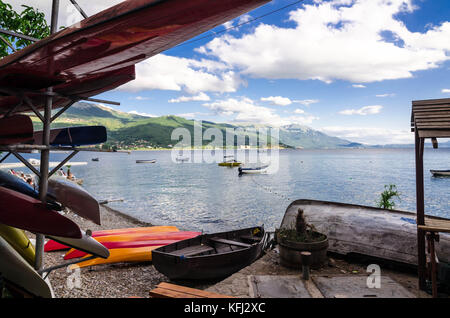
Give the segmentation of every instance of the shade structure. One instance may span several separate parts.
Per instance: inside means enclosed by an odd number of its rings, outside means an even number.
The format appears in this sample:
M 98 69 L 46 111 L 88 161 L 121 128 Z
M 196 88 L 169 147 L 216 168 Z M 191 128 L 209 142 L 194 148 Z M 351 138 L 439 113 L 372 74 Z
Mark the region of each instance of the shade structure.
M 128 0 L 56 33 L 0 60 L 0 117 L 12 109 L 16 112 L 30 111 L 30 100 L 38 110 L 44 108 L 47 96 L 43 94 L 48 87 L 53 87 L 53 108 L 65 107 L 79 97 L 91 97 L 118 87 L 134 79 L 136 64 L 224 23 L 270 1 L 268 0 L 222 0 L 218 1 L 206 0 Z M 17 98 L 26 94 L 29 99 Z
M 431 99 L 429 100 L 418 100 L 412 102 L 411 127 L 411 131 L 415 133 L 416 181 L 416 198 L 417 220 L 418 230 L 417 228 L 418 250 L 418 265 L 419 285 L 420 289 L 426 289 L 426 268 L 425 229 L 429 225 L 425 216 L 424 172 L 423 160 L 425 139 L 430 138 L 434 148 L 438 148 L 438 138 L 450 138 L 450 99 Z M 450 219 L 449 222 L 441 222 L 440 227 L 444 232 L 450 225 Z

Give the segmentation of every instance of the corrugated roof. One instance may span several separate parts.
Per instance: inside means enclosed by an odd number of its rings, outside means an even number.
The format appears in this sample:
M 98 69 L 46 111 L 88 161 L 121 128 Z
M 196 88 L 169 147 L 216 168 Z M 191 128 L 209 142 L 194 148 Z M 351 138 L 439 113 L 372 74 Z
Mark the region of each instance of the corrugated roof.
M 417 129 L 420 138 L 450 138 L 450 98 L 446 99 L 440 99 L 420 100 L 412 102 L 411 129 L 412 133 Z

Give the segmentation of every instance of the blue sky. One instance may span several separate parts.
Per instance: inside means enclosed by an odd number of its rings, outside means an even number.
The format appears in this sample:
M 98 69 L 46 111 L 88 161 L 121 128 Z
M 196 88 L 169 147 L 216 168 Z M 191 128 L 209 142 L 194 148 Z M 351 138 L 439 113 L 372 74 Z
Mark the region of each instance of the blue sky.
M 196 119 L 220 122 L 280 125 L 296 124 L 305 125 L 332 135 L 369 144 L 410 143 L 413 139 L 409 126 L 412 99 L 450 98 L 450 0 L 307 0 L 248 24 L 223 32 L 227 28 L 266 14 L 297 1 L 293 0 L 276 0 L 207 33 L 210 37 L 204 38 L 205 34 L 137 65 L 137 80 L 98 97 L 122 102 L 118 110 L 156 116 L 172 114 Z M 120 2 L 119 0 L 100 0 L 95 2 L 79 0 L 80 4 L 90 15 Z M 78 18 L 67 0 L 61 0 L 60 26 Z M 26 2 L 48 13 L 51 1 L 30 0 Z M 21 1 L 7 1 L 16 7 Z

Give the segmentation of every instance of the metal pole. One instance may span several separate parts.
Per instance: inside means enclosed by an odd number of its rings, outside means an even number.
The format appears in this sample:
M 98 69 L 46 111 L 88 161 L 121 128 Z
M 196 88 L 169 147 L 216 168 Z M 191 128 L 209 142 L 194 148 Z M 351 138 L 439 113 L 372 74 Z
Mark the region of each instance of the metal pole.
M 49 157 L 50 153 L 49 149 L 41 150 L 41 158 L 39 188 L 39 198 L 42 202 L 46 203 L 47 192 L 48 188 L 49 164 Z M 51 109 L 52 111 L 53 98 L 52 94 L 48 94 L 44 111 L 43 122 L 43 145 L 48 147 L 50 143 Z M 45 237 L 41 234 L 36 234 L 36 246 L 35 269 L 40 271 L 43 267 L 44 255 L 44 247 Z M 52 6 L 51 27 L 51 34 L 56 33 L 57 29 L 59 6 L 59 0 L 53 0 Z M 53 92 L 53 88 L 48 88 L 49 93 Z
M 416 172 L 416 201 L 417 219 L 416 221 L 417 225 L 425 225 L 424 206 L 424 182 L 423 159 L 423 145 L 424 141 L 423 138 L 420 138 L 416 126 L 415 131 L 415 150 Z M 418 228 L 417 231 L 418 270 L 419 284 L 419 288 L 422 290 L 426 289 L 426 262 L 425 239 L 425 235 L 424 231 Z

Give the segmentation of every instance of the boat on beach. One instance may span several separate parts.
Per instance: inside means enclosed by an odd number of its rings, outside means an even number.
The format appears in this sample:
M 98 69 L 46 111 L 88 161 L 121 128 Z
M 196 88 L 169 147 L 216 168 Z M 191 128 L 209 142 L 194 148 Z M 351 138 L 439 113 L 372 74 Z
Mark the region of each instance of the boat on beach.
M 417 235 L 416 214 L 411 212 L 382 209 L 368 206 L 313 200 L 296 200 L 288 206 L 281 224 L 280 228 L 294 228 L 298 210 L 302 209 L 308 223 L 314 225 L 317 231 L 328 236 L 329 244 L 329 251 L 343 255 L 362 255 L 411 266 L 417 266 Z M 440 232 L 440 240 L 436 247 L 438 257 L 441 262 L 450 263 L 450 234 Z M 442 218 L 427 216 L 425 220 L 442 220 Z
M 450 170 L 430 170 L 431 174 L 435 177 L 450 177 Z
M 206 234 L 190 239 L 158 248 L 152 251 L 153 264 L 157 270 L 171 279 L 186 279 L 203 280 L 223 278 L 236 272 L 249 265 L 259 258 L 265 246 L 267 237 L 263 227 L 254 227 L 250 228 L 211 234 Z

